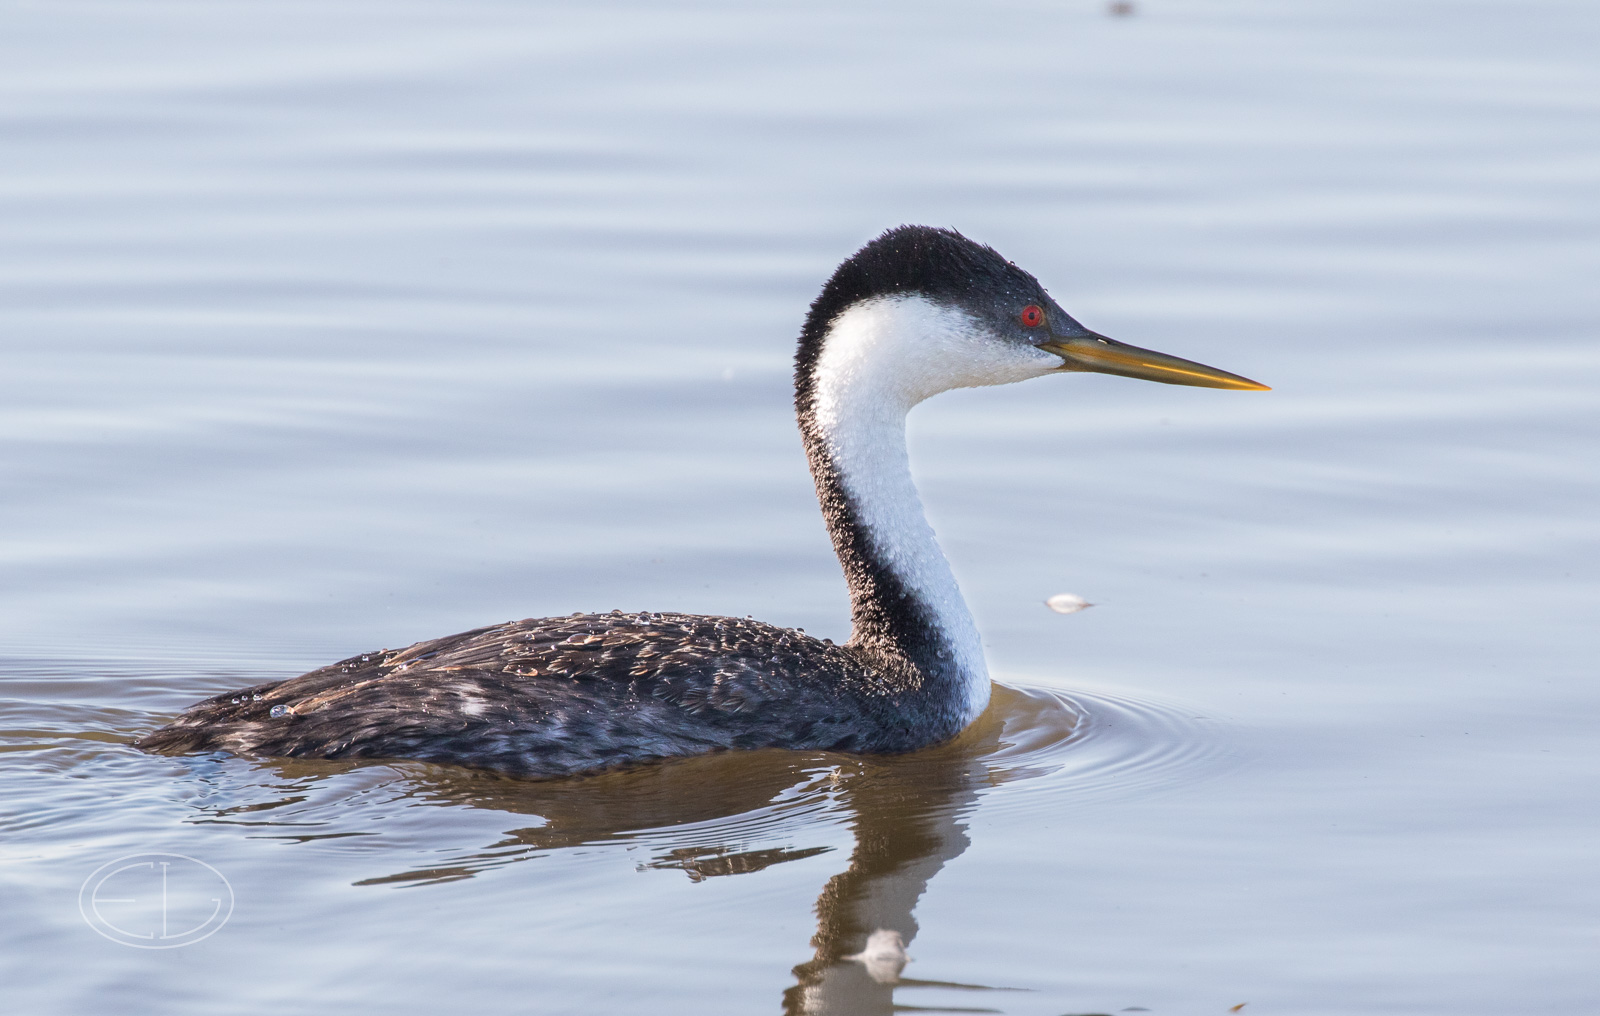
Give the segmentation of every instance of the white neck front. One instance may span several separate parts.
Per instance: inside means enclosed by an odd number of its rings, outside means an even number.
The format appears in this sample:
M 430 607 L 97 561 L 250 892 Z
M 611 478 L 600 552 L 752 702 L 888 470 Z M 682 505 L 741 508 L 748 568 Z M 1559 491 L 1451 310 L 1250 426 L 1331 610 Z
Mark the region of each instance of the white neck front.
M 856 513 L 871 556 L 917 598 L 942 632 L 960 674 L 969 719 L 988 704 L 989 680 L 979 634 L 949 565 L 927 520 L 910 471 L 905 434 L 907 412 L 923 399 L 951 388 L 1006 383 L 1046 373 L 1060 364 L 1059 358 L 998 344 L 962 311 L 915 296 L 873 299 L 850 307 L 834 321 L 815 367 L 813 425 Z

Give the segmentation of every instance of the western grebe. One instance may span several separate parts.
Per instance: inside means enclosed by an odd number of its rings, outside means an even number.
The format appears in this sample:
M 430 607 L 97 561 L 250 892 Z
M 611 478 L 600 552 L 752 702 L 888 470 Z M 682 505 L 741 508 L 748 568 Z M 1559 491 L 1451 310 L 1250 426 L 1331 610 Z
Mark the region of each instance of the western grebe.
M 1050 298 L 1035 278 L 990 249 L 950 230 L 904 225 L 888 231 L 841 263 L 809 310 L 795 358 L 795 410 L 823 516 L 849 586 L 853 636 L 843 645 L 749 619 L 669 613 L 583 614 L 516 621 L 348 659 L 300 676 L 211 697 L 137 743 L 146 750 L 169 753 L 214 750 L 278 757 L 411 759 L 474 766 L 519 776 L 561 776 L 669 757 L 762 747 L 871 753 L 900 753 L 952 738 L 986 708 L 990 686 L 978 632 L 921 506 L 908 463 L 904 421 L 911 407 L 953 388 L 1006 384 L 1056 372 L 1093 371 L 1176 384 L 1254 390 L 1266 387 L 1225 371 L 1113 341 L 1083 327 Z

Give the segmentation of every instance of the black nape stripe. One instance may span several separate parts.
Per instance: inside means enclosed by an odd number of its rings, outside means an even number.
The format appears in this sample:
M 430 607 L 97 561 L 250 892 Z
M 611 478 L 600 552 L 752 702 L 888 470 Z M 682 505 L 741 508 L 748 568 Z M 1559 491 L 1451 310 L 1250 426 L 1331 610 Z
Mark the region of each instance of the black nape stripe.
M 1040 299 L 1044 293 L 1037 280 L 990 248 L 951 230 L 920 226 L 902 226 L 885 232 L 842 263 L 813 303 L 800 336 L 795 369 L 796 413 L 823 515 L 850 589 L 853 627 L 852 644 L 901 669 L 909 683 L 955 689 L 964 683 L 952 644 L 934 612 L 883 560 L 866 532 L 862 513 L 844 482 L 816 420 L 816 369 L 829 334 L 840 314 L 857 303 L 880 296 L 915 295 L 957 305 L 981 315 L 991 303 Z

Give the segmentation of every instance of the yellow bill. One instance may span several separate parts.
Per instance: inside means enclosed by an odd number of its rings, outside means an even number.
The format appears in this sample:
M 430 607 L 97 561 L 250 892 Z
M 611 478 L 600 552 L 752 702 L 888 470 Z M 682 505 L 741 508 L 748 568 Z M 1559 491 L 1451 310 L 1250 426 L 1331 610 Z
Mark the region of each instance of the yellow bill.
M 1166 354 L 1126 344 L 1088 331 L 1084 334 L 1067 337 L 1054 336 L 1049 340 L 1038 344 L 1038 348 L 1062 357 L 1064 363 L 1060 370 L 1097 372 L 1171 384 L 1241 390 L 1271 390 L 1268 386 L 1226 371 Z

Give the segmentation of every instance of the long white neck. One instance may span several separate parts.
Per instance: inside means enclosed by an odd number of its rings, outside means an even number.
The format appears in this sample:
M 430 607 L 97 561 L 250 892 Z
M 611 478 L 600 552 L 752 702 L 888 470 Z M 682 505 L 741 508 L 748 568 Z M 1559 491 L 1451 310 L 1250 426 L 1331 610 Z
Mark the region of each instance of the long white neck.
M 968 720 L 988 704 L 989 680 L 980 637 L 950 567 L 928 523 L 910 471 L 905 434 L 907 412 L 926 397 L 951 388 L 1011 382 L 1049 371 L 1059 360 L 1022 354 L 993 342 L 963 311 L 916 296 L 876 298 L 852 306 L 834 320 L 813 368 L 809 407 L 802 405 L 801 414 L 824 511 L 852 591 L 856 642 L 889 641 L 937 682 L 948 682 Z
M 842 383 L 818 387 L 818 424 L 843 490 L 857 511 L 857 521 L 871 557 L 915 599 L 925 619 L 942 636 L 932 650 L 936 659 L 953 664 L 964 692 L 969 719 L 981 712 L 988 702 L 989 679 L 979 633 L 949 564 L 926 517 L 911 474 L 905 432 L 908 407 L 889 400 L 867 399 L 840 375 Z M 863 612 L 856 609 L 858 636 Z
M 919 693 L 940 703 L 939 711 L 964 725 L 984 709 L 989 698 L 989 681 L 979 633 L 924 512 L 911 475 L 905 437 L 906 414 L 925 398 L 953 388 L 1005 384 L 1057 370 L 1061 359 L 1028 346 L 1002 340 L 961 309 L 918 295 L 873 297 L 850 305 L 829 322 L 808 322 L 797 377 L 797 407 L 821 507 L 852 594 L 853 644 L 905 659 L 919 673 Z

